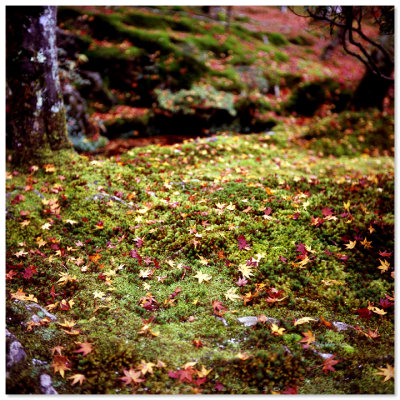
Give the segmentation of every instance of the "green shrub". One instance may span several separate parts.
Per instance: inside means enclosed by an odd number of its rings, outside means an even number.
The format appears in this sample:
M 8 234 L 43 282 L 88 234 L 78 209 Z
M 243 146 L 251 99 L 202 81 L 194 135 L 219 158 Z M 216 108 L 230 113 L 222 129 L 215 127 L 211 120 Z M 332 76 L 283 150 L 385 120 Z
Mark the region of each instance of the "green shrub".
M 288 44 L 289 43 L 287 39 L 281 34 L 276 32 L 268 32 L 267 35 L 268 41 L 272 44 L 276 46 L 284 46 Z
M 289 59 L 289 55 L 285 53 L 279 51 L 275 51 L 274 56 L 274 60 L 278 62 L 287 62 Z
M 227 110 L 233 117 L 236 113 L 233 101 L 233 94 L 221 92 L 210 86 L 196 85 L 189 90 L 183 89 L 175 93 L 174 93 L 169 90 L 161 90 L 157 89 L 156 92 L 159 105 L 161 108 L 175 113 L 180 111 L 184 114 L 195 114 L 198 109 L 209 109 L 213 108 Z
M 108 139 L 103 136 L 99 135 L 98 137 L 94 138 L 88 138 L 82 134 L 77 134 L 79 135 L 70 135 L 69 138 L 72 143 L 74 147 L 77 151 L 88 152 L 90 152 L 102 147 L 106 146 L 108 142 Z
M 306 46 L 312 46 L 314 42 L 313 41 L 311 38 L 301 35 L 297 35 L 297 36 L 289 38 L 289 42 L 290 42 L 297 45 Z
M 339 83 L 331 79 L 323 79 L 325 80 L 301 83 L 292 93 L 285 106 L 285 109 L 290 112 L 295 112 L 298 114 L 306 116 L 312 116 L 322 104 L 328 101 L 336 106 L 335 111 L 342 111 L 346 106 L 351 96 L 350 92 L 341 90 Z
M 368 153 L 372 153 L 376 150 L 380 152 L 384 151 L 388 154 L 393 154 L 394 148 L 394 121 L 393 117 L 382 114 L 376 110 L 372 113 L 347 111 L 340 113 L 336 113 L 331 116 L 324 118 L 318 123 L 314 125 L 304 134 L 303 138 L 310 141 L 310 147 L 316 150 L 321 151 L 325 154 L 344 155 L 352 155 L 363 152 Z

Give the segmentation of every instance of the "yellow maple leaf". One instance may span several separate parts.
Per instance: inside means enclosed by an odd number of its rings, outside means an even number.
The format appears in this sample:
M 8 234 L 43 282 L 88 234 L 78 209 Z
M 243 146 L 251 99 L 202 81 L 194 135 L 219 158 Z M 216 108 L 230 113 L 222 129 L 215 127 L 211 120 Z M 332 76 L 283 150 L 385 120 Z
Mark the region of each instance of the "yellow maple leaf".
M 102 299 L 105 295 L 105 293 L 100 291 L 97 291 L 97 290 L 93 292 L 93 297 L 96 298 Z
M 16 293 L 11 293 L 11 298 L 24 301 L 32 301 L 37 303 L 38 301 L 36 297 L 35 297 L 31 294 L 29 295 L 25 294 L 22 288 L 19 288 Z
M 279 335 L 283 335 L 283 332 L 287 329 L 283 328 L 279 328 L 279 326 L 273 323 L 270 328 L 271 328 L 272 335 L 273 334 L 278 336 Z
M 230 288 L 225 294 L 226 299 L 233 301 L 237 299 L 241 299 L 243 297 L 236 293 L 237 289 L 238 288 Z
M 394 367 L 389 365 L 390 364 L 386 364 L 386 368 L 377 368 L 381 371 L 380 372 L 376 372 L 375 375 L 381 375 L 385 377 L 386 378 L 382 381 L 384 382 L 390 379 L 394 379 Z
M 364 238 L 364 240 L 360 242 L 366 249 L 367 247 L 367 249 L 372 247 L 371 244 L 372 242 L 371 241 L 367 241 L 367 238 Z
M 294 326 L 300 325 L 306 323 L 310 322 L 311 321 L 316 321 L 318 320 L 310 317 L 304 317 L 302 318 L 301 318 L 295 321 Z
M 385 260 L 383 260 L 379 259 L 380 263 L 380 264 L 377 268 L 381 270 L 381 273 L 385 273 L 384 272 L 388 271 L 389 267 L 390 267 L 390 263 L 389 263 Z
M 39 236 L 39 237 L 36 238 L 36 242 L 39 248 L 43 246 L 47 243 L 46 241 L 42 239 L 43 238 Z
M 240 273 L 241 272 L 244 278 L 250 278 L 250 276 L 254 275 L 253 272 L 252 266 L 249 266 L 245 264 L 241 264 L 238 269 Z
M 74 385 L 78 383 L 79 383 L 81 386 L 86 377 L 82 374 L 76 374 L 67 378 L 67 379 L 72 380 L 71 385 Z
M 208 265 L 209 261 L 203 257 L 201 256 L 199 256 L 200 260 L 200 263 L 203 265 Z
M 198 271 L 196 275 L 193 277 L 197 278 L 199 283 L 203 282 L 204 281 L 208 281 L 212 279 L 212 275 L 206 274 L 208 273 L 203 273 L 200 271 Z
M 58 325 L 68 328 L 73 328 L 76 324 L 76 323 L 73 319 L 70 321 L 69 321 L 66 319 L 65 318 L 63 323 L 57 323 Z
M 355 246 L 357 241 L 356 240 L 354 241 L 349 241 L 349 243 L 344 246 L 348 249 L 353 249 Z
M 59 273 L 60 279 L 56 282 L 59 283 L 62 285 L 63 285 L 70 281 L 72 282 L 77 280 L 76 275 L 72 276 L 71 276 L 67 273 L 61 273 L 63 272 Z
M 201 378 L 207 376 L 212 370 L 212 368 L 211 368 L 208 370 L 206 369 L 204 365 L 202 365 L 202 369 L 199 371 L 197 371 L 197 374 L 199 378 Z
M 146 362 L 145 360 L 141 360 L 141 363 L 135 368 L 142 372 L 143 377 L 147 373 L 153 374 L 153 367 L 154 367 L 157 365 L 151 362 Z

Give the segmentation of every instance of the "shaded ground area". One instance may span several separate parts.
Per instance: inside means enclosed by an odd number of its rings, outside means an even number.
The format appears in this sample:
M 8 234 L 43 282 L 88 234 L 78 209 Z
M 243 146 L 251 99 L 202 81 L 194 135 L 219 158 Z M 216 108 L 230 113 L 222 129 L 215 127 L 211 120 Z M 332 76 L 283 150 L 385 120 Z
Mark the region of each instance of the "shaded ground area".
M 70 134 L 76 148 L 81 151 L 97 151 L 107 145 L 107 140 L 172 135 L 198 137 L 229 131 L 251 133 L 269 131 L 275 124 L 290 116 L 301 120 L 305 117 L 318 119 L 348 108 L 357 84 L 364 72 L 360 63 L 337 46 L 328 60 L 320 60 L 323 50 L 332 39 L 327 26 L 296 16 L 288 10 L 285 14 L 276 7 L 233 7 L 228 32 L 226 26 L 226 11 L 224 7 L 212 7 L 211 16 L 202 13 L 199 7 L 60 7 L 58 15 L 60 28 L 57 40 L 62 50 L 60 55 Z M 385 110 L 389 112 L 393 105 L 392 92 L 385 103 Z M 116 152 L 117 142 L 103 149 L 107 153 Z M 366 26 L 366 32 L 373 36 L 377 34 L 376 29 Z M 121 152 L 129 145 L 135 145 L 137 141 L 126 141 Z M 82 124 L 82 114 L 88 115 Z

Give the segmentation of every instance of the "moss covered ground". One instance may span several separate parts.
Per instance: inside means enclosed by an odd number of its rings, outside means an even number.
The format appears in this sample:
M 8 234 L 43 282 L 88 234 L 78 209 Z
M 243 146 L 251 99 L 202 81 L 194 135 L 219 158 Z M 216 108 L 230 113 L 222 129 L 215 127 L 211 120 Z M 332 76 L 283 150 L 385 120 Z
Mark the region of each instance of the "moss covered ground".
M 7 381 L 8 393 L 39 393 L 38 376 L 45 371 L 52 377 L 54 389 L 63 394 L 105 393 L 222 394 L 300 393 L 305 394 L 394 393 L 394 381 L 376 373 L 387 373 L 394 364 L 394 233 L 394 170 L 393 149 L 364 151 L 362 146 L 375 134 L 360 125 L 366 140 L 347 154 L 323 154 L 316 145 L 306 146 L 305 127 L 293 124 L 289 119 L 269 132 L 244 136 L 227 133 L 174 145 L 138 148 L 114 158 L 86 157 L 67 151 L 49 154 L 44 165 L 31 165 L 28 172 L 15 170 L 7 164 L 6 289 L 7 327 L 19 339 L 28 356 L 25 362 L 12 370 Z M 40 311 L 34 320 L 25 305 L 36 303 L 58 318 L 53 321 Z M 253 324 L 248 327 L 237 319 L 250 316 Z

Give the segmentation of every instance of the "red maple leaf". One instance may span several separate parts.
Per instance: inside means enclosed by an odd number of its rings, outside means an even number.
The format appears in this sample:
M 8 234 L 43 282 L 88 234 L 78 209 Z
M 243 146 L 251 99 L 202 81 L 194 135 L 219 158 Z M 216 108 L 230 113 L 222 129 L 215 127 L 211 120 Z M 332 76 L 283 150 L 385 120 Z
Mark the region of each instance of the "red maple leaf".
M 238 238 L 238 246 L 240 250 L 244 249 L 246 250 L 250 250 L 250 247 L 245 238 L 243 235 L 240 235 Z
M 297 387 L 287 386 L 283 392 L 281 393 L 284 394 L 298 394 L 298 390 Z
M 372 311 L 367 308 L 361 308 L 354 311 L 359 314 L 358 318 L 366 318 L 368 320 L 372 315 Z
M 132 249 L 134 250 L 131 250 L 130 255 L 131 253 L 132 258 L 134 258 L 138 260 L 139 265 L 141 265 L 142 262 L 142 258 L 138 253 L 136 249 Z
M 322 209 L 322 214 L 325 216 L 329 216 L 333 214 L 333 212 L 331 208 L 326 208 Z
M 218 301 L 213 301 L 212 306 L 213 304 L 214 314 L 219 315 L 223 314 L 226 310 L 227 312 L 227 308 L 222 305 L 222 302 Z
M 379 255 L 383 257 L 391 257 L 392 253 L 393 252 L 388 252 L 385 250 L 383 251 L 379 251 Z
M 343 360 L 335 360 L 336 355 L 332 355 L 332 356 L 328 358 L 323 362 L 322 366 L 322 370 L 326 373 L 328 373 L 328 371 L 336 371 L 333 366 L 342 361 Z
M 25 268 L 23 277 L 30 280 L 31 279 L 33 275 L 37 273 L 37 270 L 35 266 L 31 265 L 29 267 Z

